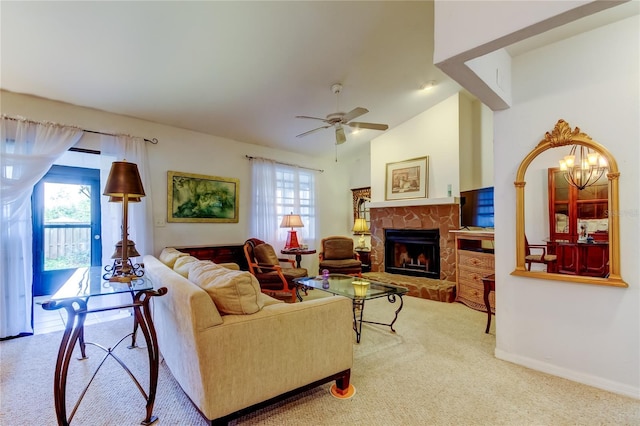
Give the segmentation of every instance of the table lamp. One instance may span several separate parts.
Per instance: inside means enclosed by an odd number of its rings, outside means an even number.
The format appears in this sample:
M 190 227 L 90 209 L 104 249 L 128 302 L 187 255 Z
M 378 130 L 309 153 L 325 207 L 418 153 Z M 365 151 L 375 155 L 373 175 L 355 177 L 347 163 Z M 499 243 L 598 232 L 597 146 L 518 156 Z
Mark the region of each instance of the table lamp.
M 115 161 L 112 165 L 105 187 L 103 195 L 109 196 L 111 202 L 122 202 L 122 240 L 116 244 L 116 249 L 112 258 L 114 258 L 114 263 L 112 267 L 106 266 L 105 269 L 107 272 L 104 277 L 110 281 L 121 282 L 130 282 L 144 273 L 139 267 L 134 267 L 129 258 L 139 256 L 133 241 L 128 240 L 128 202 L 139 202 L 145 194 L 141 179 L 136 164 L 123 161 Z
M 369 230 L 366 220 L 363 218 L 356 218 L 352 231 L 352 232 L 356 233 L 360 233 L 359 244 L 357 248 L 361 249 L 365 249 L 365 242 L 364 233 L 368 232 Z
M 296 249 L 300 247 L 297 237 L 297 232 L 294 228 L 304 227 L 301 219 L 299 215 L 295 215 L 292 213 L 284 216 L 280 225 L 280 228 L 291 228 L 288 232 L 287 240 L 285 246 L 285 250 L 292 249 Z

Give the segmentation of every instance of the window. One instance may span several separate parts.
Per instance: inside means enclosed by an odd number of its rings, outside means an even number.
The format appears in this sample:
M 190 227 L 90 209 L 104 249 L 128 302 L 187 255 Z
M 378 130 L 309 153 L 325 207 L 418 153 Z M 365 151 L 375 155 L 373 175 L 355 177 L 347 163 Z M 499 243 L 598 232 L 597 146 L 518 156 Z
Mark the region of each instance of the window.
M 297 231 L 303 235 L 304 240 L 315 240 L 315 177 L 312 171 L 281 165 L 276 165 L 276 208 L 279 224 L 285 214 L 299 214 L 305 227 Z M 281 238 L 286 238 L 285 234 L 284 229 Z

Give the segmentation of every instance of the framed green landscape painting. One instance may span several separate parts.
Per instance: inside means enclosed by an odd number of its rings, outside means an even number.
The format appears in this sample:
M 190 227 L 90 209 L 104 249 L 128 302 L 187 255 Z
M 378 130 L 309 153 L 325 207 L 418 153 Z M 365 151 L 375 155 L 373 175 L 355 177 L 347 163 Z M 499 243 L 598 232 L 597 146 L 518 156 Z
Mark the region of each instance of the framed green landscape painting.
M 239 179 L 218 177 L 172 171 L 168 171 L 168 218 L 168 222 L 201 222 L 238 223 Z

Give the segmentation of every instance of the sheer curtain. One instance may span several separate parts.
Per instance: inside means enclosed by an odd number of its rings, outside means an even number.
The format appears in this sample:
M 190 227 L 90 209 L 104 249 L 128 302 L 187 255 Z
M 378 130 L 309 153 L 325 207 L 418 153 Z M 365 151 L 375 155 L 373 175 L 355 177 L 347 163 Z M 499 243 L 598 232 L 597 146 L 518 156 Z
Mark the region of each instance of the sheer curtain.
M 81 137 L 84 132 L 80 129 L 48 123 L 36 123 L 2 117 L 0 133 L 0 162 L 1 188 L 0 197 L 2 206 L 0 216 L 0 338 L 32 333 L 32 238 L 31 199 L 33 187 L 47 172 L 56 159 L 74 145 Z
M 125 136 L 105 136 L 101 136 L 101 195 L 103 191 L 111 168 L 112 162 L 117 161 L 127 161 L 137 165 L 145 192 L 146 196 L 142 198 L 140 202 L 129 204 L 128 215 L 129 239 L 135 242 L 136 250 L 142 254 L 153 254 L 153 227 L 151 193 L 151 181 L 149 177 L 149 169 L 147 157 L 147 145 L 144 139 Z M 122 238 L 122 203 L 108 202 L 108 197 L 104 196 L 101 201 L 102 231 L 102 247 L 103 265 L 109 265 L 113 262 L 111 256 L 115 250 L 115 246 Z M 141 259 L 132 259 L 132 260 L 140 263 Z
M 287 237 L 282 238 L 279 231 L 277 185 L 276 168 L 276 162 L 265 159 L 255 158 L 251 160 L 252 166 L 252 196 L 250 214 L 251 219 L 250 228 L 250 236 L 258 238 L 276 246 L 284 245 Z
M 255 237 L 270 243 L 275 247 L 284 247 L 288 230 L 279 227 L 284 214 L 294 213 L 300 214 L 305 227 L 296 229 L 300 243 L 308 244 L 311 248 L 316 245 L 316 231 L 317 227 L 315 211 L 315 190 L 316 173 L 310 170 L 278 163 L 269 159 L 252 158 L 252 194 L 250 214 L 251 219 L 250 224 L 251 237 Z

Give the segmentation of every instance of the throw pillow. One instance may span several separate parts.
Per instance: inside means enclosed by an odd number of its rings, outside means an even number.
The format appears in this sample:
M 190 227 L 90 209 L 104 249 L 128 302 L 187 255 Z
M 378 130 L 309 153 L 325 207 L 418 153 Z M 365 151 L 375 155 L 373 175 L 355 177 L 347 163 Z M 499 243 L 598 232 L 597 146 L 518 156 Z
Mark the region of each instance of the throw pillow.
M 188 256 L 188 253 L 181 252 L 174 248 L 167 247 L 160 253 L 159 260 L 169 267 L 173 269 L 176 260 L 180 257 L 184 256 Z
M 264 299 L 260 296 L 261 292 L 259 284 L 255 277 L 246 271 L 231 270 L 209 262 L 198 261 L 192 265 L 188 275 L 188 279 L 206 291 L 211 297 L 220 313 L 233 315 L 252 314 L 261 310 L 264 305 Z
M 188 278 L 188 274 L 191 267 L 193 263 L 199 261 L 198 259 L 192 256 L 182 256 L 176 259 L 173 267 L 174 271 L 186 278 Z
M 279 263 L 278 257 L 273 247 L 270 244 L 264 243 L 258 245 L 254 247 L 254 256 L 258 264 L 267 265 L 278 265 Z

